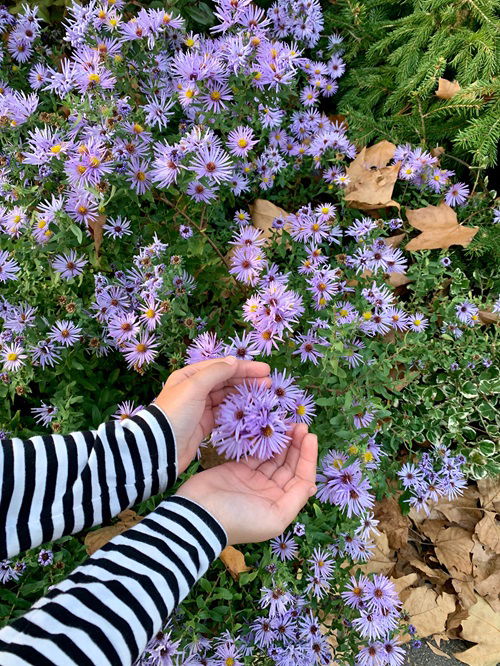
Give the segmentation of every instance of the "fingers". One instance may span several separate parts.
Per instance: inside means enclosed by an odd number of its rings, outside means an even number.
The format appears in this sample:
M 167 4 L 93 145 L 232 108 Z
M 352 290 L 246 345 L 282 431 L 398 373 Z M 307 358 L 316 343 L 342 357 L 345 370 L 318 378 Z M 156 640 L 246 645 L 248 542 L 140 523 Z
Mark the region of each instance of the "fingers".
M 236 378 L 228 380 L 222 387 L 215 387 L 209 395 L 212 407 L 217 407 L 226 397 L 235 392 L 235 387 L 242 382 L 245 378 Z M 269 385 L 271 381 L 269 377 L 263 377 L 255 380 L 258 385 L 262 384 Z
M 284 487 L 289 480 L 295 476 L 297 466 L 301 453 L 302 443 L 308 432 L 307 424 L 296 424 L 293 433 L 291 443 L 286 451 L 286 454 L 280 465 L 277 466 L 271 477 L 274 482 L 280 487 Z
M 240 379 L 264 377 L 270 374 L 270 368 L 267 363 L 252 361 L 247 361 L 235 359 L 233 370 L 231 377 Z M 224 360 L 224 358 L 211 359 L 188 365 L 172 373 L 167 380 L 165 386 L 171 387 L 175 385 Z
M 273 458 L 264 462 L 259 466 L 259 470 L 267 476 L 276 480 L 275 475 L 280 470 L 288 473 L 288 479 L 293 476 L 289 458 L 293 449 L 297 451 L 296 457 L 298 460 L 298 451 L 304 435 L 307 431 L 307 426 L 300 424 L 293 424 L 287 434 L 290 436 L 291 440 L 288 446 L 279 454 Z M 295 470 L 295 464 L 292 469 Z
M 295 476 L 291 478 L 284 488 L 284 495 L 275 503 L 287 525 L 294 519 L 316 490 L 315 482 L 316 478 L 317 454 L 317 437 L 309 433 L 303 438 L 301 446 L 299 459 L 297 463 Z

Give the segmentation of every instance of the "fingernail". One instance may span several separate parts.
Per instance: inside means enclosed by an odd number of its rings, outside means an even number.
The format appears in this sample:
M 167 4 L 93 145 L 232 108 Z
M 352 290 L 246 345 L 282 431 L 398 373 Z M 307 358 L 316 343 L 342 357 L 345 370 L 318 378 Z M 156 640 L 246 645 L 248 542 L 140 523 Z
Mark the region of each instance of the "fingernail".
M 312 486 L 309 491 L 310 495 L 311 496 L 316 494 L 317 488 L 314 486 Z
M 224 360 L 225 362 L 231 365 L 235 363 L 237 359 L 233 356 L 228 356 L 224 358 Z

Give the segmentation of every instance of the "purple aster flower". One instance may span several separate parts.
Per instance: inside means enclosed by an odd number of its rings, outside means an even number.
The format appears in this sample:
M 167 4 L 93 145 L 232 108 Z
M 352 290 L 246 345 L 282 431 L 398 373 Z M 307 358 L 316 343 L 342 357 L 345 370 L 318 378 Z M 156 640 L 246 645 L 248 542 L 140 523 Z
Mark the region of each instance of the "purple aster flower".
M 18 343 L 13 343 L 11 344 L 4 344 L 0 351 L 0 359 L 3 364 L 3 369 L 10 372 L 17 372 L 25 363 L 27 356 L 24 352 L 24 348 Z
M 382 643 L 376 640 L 361 648 L 356 658 L 356 666 L 381 666 L 386 664 Z
M 331 588 L 330 583 L 325 579 L 315 575 L 308 575 L 306 581 L 307 579 L 306 593 L 311 594 L 317 599 L 321 599 L 328 593 Z
M 151 174 L 149 162 L 138 157 L 133 157 L 130 161 L 129 167 L 127 173 L 127 179 L 137 194 L 141 195 L 145 193 L 147 189 L 149 189 L 151 181 Z
M 333 572 L 333 562 L 331 556 L 328 552 L 316 547 L 313 552 L 313 554 L 307 562 L 313 566 L 314 575 L 323 580 L 330 578 Z
M 297 385 L 296 385 L 294 376 L 287 376 L 287 371 L 280 372 L 274 369 L 271 375 L 271 389 L 274 393 L 278 401 L 279 405 L 288 411 L 292 411 L 295 413 L 297 401 L 302 401 L 303 393 Z
M 111 217 L 107 219 L 106 223 L 103 227 L 104 235 L 109 236 L 113 238 L 120 238 L 126 235 L 131 235 L 132 231 L 130 228 L 130 221 L 126 218 L 124 218 L 120 215 L 115 218 Z
M 428 319 L 421 313 L 416 313 L 410 317 L 410 324 L 409 326 L 412 331 L 419 332 L 423 331 L 428 325 Z
M 324 356 L 324 354 L 316 349 L 316 345 L 324 345 L 328 344 L 326 340 L 318 335 L 316 331 L 311 331 L 305 335 L 301 334 L 296 336 L 295 340 L 299 348 L 293 352 L 293 355 L 300 355 L 301 362 L 311 361 L 314 365 L 318 365 L 318 359 Z
M 264 648 L 274 642 L 277 637 L 277 632 L 272 626 L 270 619 L 263 617 L 259 617 L 252 623 L 251 627 L 254 637 L 255 644 L 260 648 Z
M 80 339 L 81 328 L 78 327 L 72 322 L 64 320 L 60 321 L 59 320 L 55 322 L 50 331 L 48 337 L 52 340 L 64 346 L 71 347 Z
M 157 327 L 161 320 L 162 314 L 161 304 L 151 297 L 146 299 L 146 303 L 139 308 L 140 315 L 139 320 L 145 325 L 148 330 L 153 330 Z
M 179 233 L 182 238 L 187 239 L 193 236 L 193 228 L 188 225 L 183 225 L 181 224 L 179 228 Z
M 363 600 L 366 604 L 368 610 L 383 614 L 384 612 L 392 610 L 399 607 L 401 603 L 398 597 L 395 586 L 386 576 L 380 574 L 376 574 L 364 585 Z
M 251 333 L 244 333 L 230 338 L 230 344 L 227 344 L 224 349 L 224 355 L 227 356 L 231 355 L 241 360 L 253 360 L 253 358 L 259 354 L 259 350 L 253 340 Z
M 110 336 L 117 340 L 119 342 L 123 342 L 133 338 L 139 333 L 139 325 L 137 322 L 136 317 L 133 313 L 119 312 L 111 317 L 108 322 L 108 329 Z
M 17 280 L 17 274 L 21 269 L 18 263 L 13 259 L 9 258 L 9 251 L 0 251 L 0 282 L 5 282 L 9 280 Z
M 360 609 L 364 607 L 363 595 L 366 586 L 369 581 L 366 575 L 360 575 L 357 580 L 355 576 L 351 576 L 349 583 L 347 583 L 343 592 L 341 592 L 341 597 L 349 607 L 356 609 Z
M 416 649 L 420 649 L 422 646 L 422 641 L 418 639 L 414 640 L 410 643 L 410 644 L 412 648 Z
M 151 363 L 158 354 L 158 342 L 154 335 L 146 332 L 141 332 L 138 338 L 125 342 L 123 346 L 123 350 L 124 356 L 128 363 L 129 368 L 136 367 L 141 369 L 143 365 Z
M 205 177 L 218 183 L 230 180 L 233 172 L 233 168 L 230 156 L 218 146 L 202 146 L 198 153 L 188 168 L 195 173 L 198 178 Z
M 294 400 L 293 415 L 294 422 L 310 424 L 315 414 L 315 406 L 313 397 L 305 391 L 300 391 L 300 395 Z
M 49 425 L 58 413 L 58 409 L 55 405 L 47 404 L 42 402 L 40 407 L 32 408 L 31 412 L 33 415 L 36 422 L 41 424 L 45 426 Z
M 477 317 L 479 309 L 477 306 L 472 303 L 466 301 L 456 306 L 456 313 L 457 317 L 462 323 L 469 324 L 476 322 L 472 317 Z
M 462 206 L 466 201 L 469 195 L 470 191 L 469 187 L 465 184 L 461 182 L 456 183 L 449 188 L 445 195 L 445 203 L 449 206 Z
M 61 357 L 59 352 L 60 348 L 51 340 L 42 340 L 30 349 L 31 356 L 34 362 L 40 364 L 43 369 L 47 366 L 54 367 L 56 363 L 60 361 Z
M 353 417 L 354 427 L 358 429 L 367 428 L 374 419 L 374 414 L 367 407 L 365 410 L 361 410 L 356 413 Z
M 297 556 L 298 550 L 297 544 L 291 535 L 282 534 L 282 535 L 271 540 L 271 552 L 283 561 L 292 560 Z
M 220 358 L 224 356 L 224 344 L 218 339 L 216 334 L 207 332 L 201 334 L 196 337 L 188 348 L 186 354 L 186 362 L 190 364 L 209 359 Z
M 424 481 L 424 477 L 423 473 L 421 469 L 415 465 L 411 463 L 405 463 L 397 474 L 401 481 L 404 488 L 419 489 L 423 487 Z
M 451 260 L 449 257 L 445 256 L 440 259 L 440 263 L 445 267 L 449 267 L 451 264 Z
M 304 524 L 298 522 L 293 526 L 293 531 L 296 536 L 301 537 L 305 535 L 306 533 L 306 529 Z
M 41 549 L 38 555 L 38 561 L 41 566 L 48 566 L 52 564 L 53 562 L 53 552 L 50 550 Z
M 16 580 L 15 573 L 14 569 L 11 566 L 11 560 L 4 560 L 0 562 L 0 583 L 5 584 L 12 580 Z
M 83 268 L 88 262 L 82 257 L 77 257 L 76 252 L 72 250 L 67 254 L 57 255 L 52 263 L 52 267 L 65 279 L 70 279 L 83 273 Z
M 126 419 L 131 418 L 141 411 L 144 407 L 141 405 L 135 408 L 133 401 L 125 401 L 118 404 L 117 407 L 117 411 L 113 414 L 113 418 L 118 421 L 121 421 Z
M 229 132 L 227 142 L 228 150 L 234 155 L 238 157 L 246 157 L 247 153 L 259 142 L 254 137 L 254 133 L 251 127 L 239 125 L 239 127 Z
M 240 281 L 251 285 L 255 285 L 259 276 L 265 265 L 265 256 L 262 250 L 254 246 L 244 246 L 236 248 L 231 257 L 231 267 L 229 271 L 234 276 Z
M 186 192 L 188 195 L 192 197 L 194 201 L 199 202 L 207 203 L 216 198 L 216 191 L 212 188 L 208 187 L 200 182 L 198 181 L 192 181 L 188 186 Z

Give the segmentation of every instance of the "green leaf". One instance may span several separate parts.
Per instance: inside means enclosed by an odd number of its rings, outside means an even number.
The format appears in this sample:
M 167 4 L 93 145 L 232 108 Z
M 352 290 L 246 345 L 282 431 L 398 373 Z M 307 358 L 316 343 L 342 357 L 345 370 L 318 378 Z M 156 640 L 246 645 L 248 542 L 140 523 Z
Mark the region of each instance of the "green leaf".
M 70 228 L 71 232 L 74 234 L 77 239 L 79 244 L 81 244 L 83 239 L 83 233 L 80 227 L 79 227 L 75 224 L 71 224 L 69 228 Z

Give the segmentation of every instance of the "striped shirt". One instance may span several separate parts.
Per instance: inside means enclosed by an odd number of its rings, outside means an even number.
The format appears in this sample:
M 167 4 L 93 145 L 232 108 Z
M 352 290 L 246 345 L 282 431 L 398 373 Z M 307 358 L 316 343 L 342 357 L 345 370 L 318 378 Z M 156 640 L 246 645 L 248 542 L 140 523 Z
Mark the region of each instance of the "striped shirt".
M 173 496 L 163 502 L 140 523 L 108 543 L 34 605 L 30 611 L 0 631 L 0 665 L 5 666 L 35 665 L 40 666 L 112 666 L 131 665 L 142 653 L 147 643 L 162 627 L 167 617 L 226 545 L 227 539 L 223 528 L 203 507 L 181 496 Z M 151 404 L 129 420 L 104 424 L 94 431 L 1 441 L 0 454 L 0 559 L 13 556 L 21 551 L 104 522 L 129 507 L 167 489 L 176 480 L 176 450 L 173 432 L 163 410 Z

